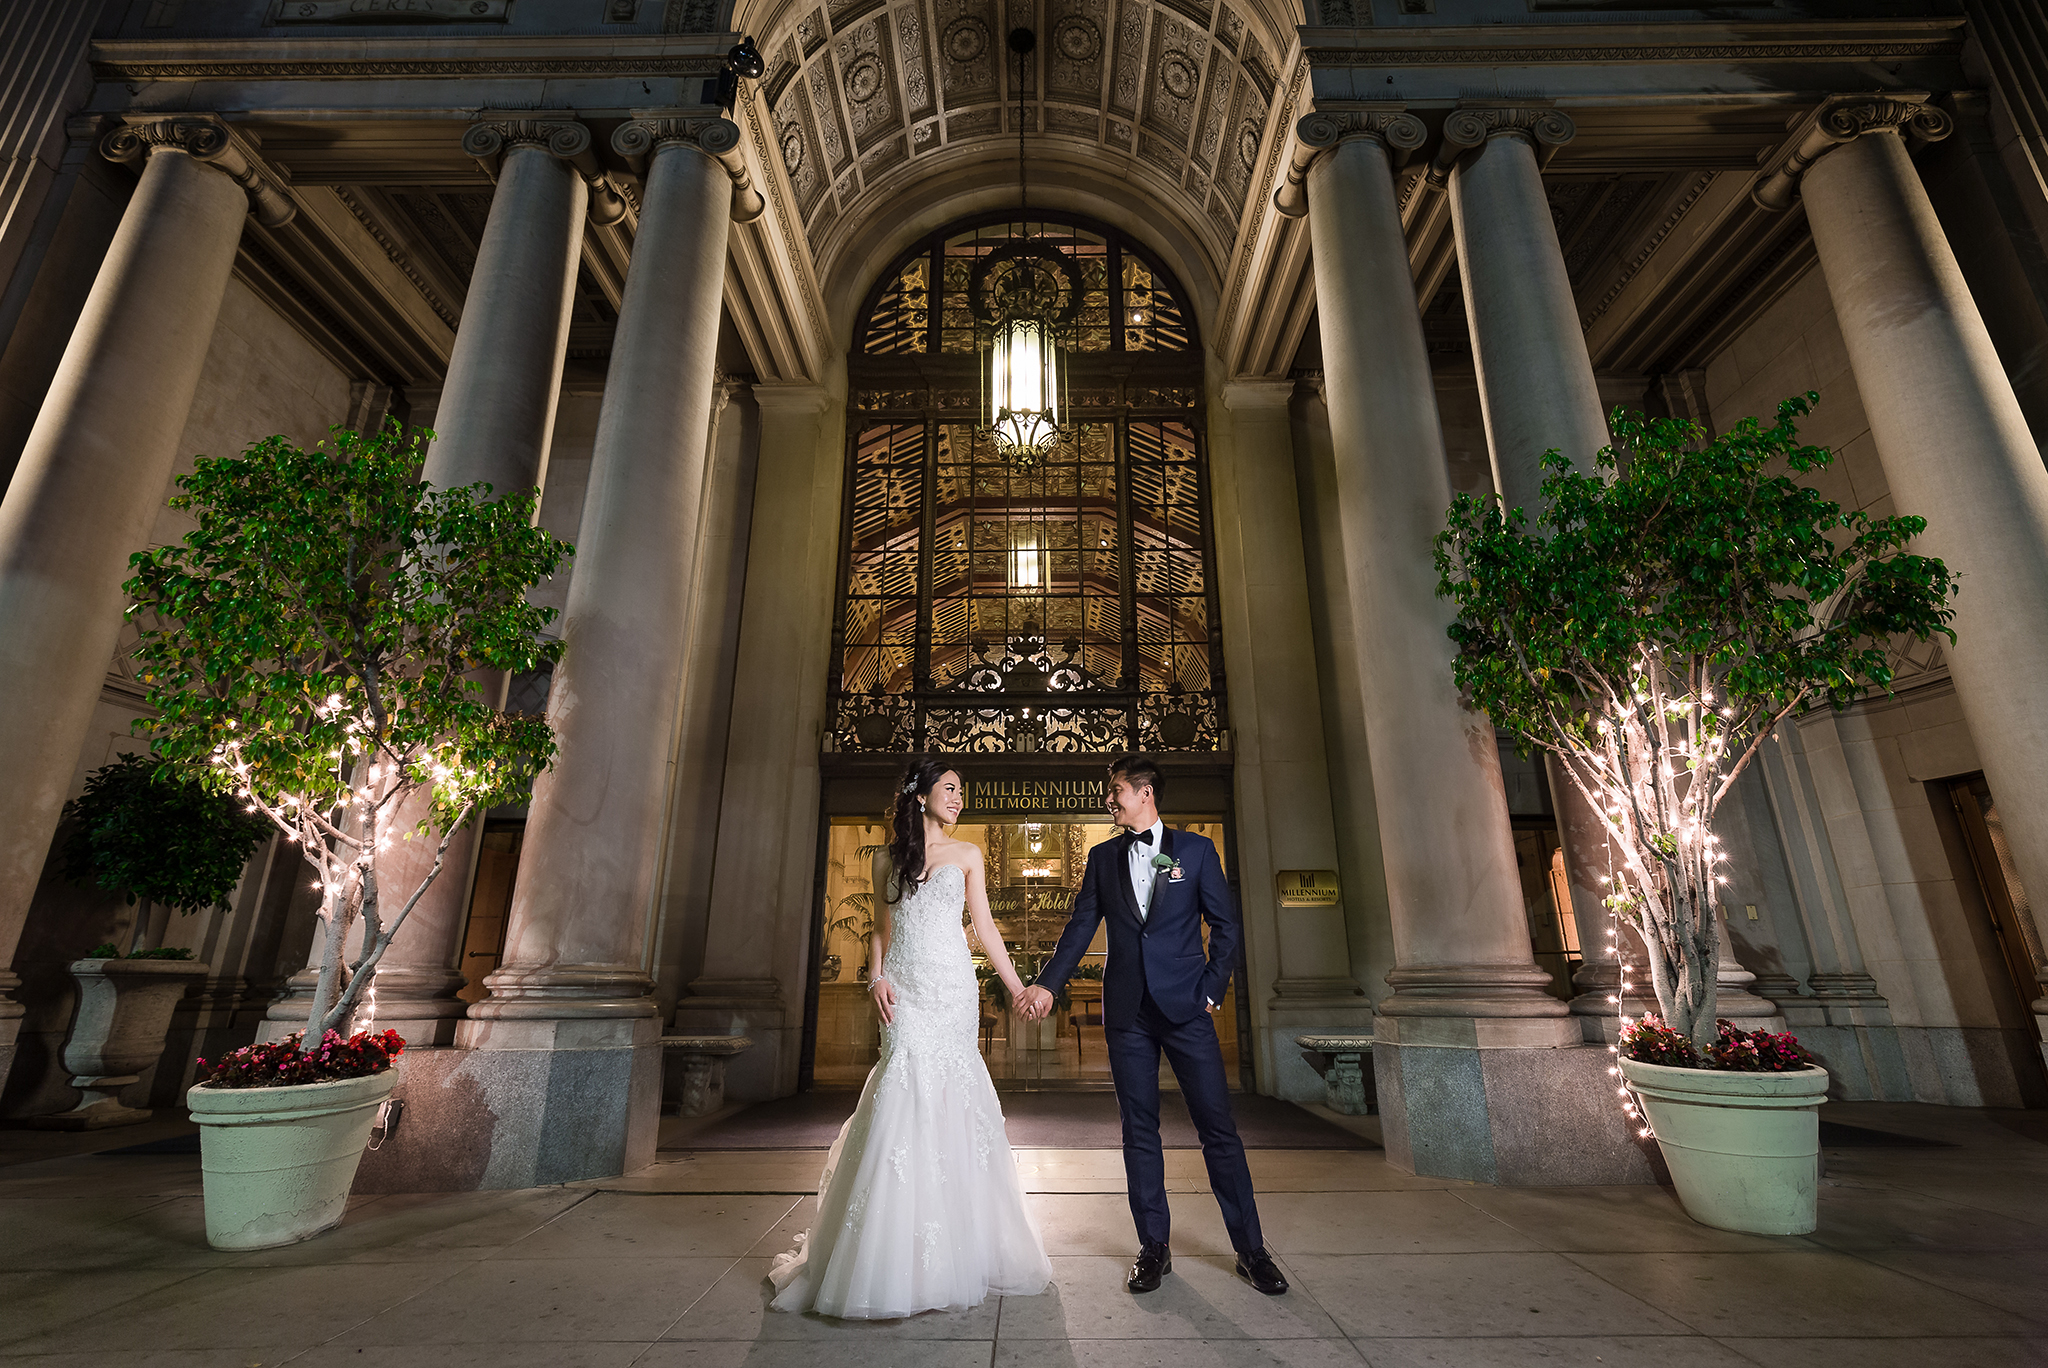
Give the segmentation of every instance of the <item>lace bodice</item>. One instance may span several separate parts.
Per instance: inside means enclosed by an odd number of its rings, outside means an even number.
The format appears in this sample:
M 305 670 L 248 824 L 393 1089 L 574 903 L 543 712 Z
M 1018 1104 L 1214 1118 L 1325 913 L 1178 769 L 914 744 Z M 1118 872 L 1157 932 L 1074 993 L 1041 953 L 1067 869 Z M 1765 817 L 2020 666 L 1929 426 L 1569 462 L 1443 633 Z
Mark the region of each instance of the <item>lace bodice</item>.
M 923 883 L 909 890 L 891 909 L 889 942 L 883 970 L 900 995 L 945 994 L 965 981 L 970 998 L 977 996 L 971 958 L 964 932 L 965 870 L 950 863 L 934 869 Z

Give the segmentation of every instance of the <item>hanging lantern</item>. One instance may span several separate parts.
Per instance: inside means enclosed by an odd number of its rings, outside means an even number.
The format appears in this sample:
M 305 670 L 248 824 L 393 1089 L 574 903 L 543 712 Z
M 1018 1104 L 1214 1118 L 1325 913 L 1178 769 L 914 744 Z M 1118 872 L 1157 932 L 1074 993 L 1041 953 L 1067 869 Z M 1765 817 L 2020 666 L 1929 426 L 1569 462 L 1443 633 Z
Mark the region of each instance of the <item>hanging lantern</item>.
M 1005 316 L 993 328 L 985 389 L 987 398 L 986 421 L 994 447 L 1007 460 L 1020 467 L 1033 466 L 1050 454 L 1060 437 L 1060 359 L 1055 330 L 1050 319 L 1028 316 Z
M 983 355 L 981 424 L 990 443 L 1004 460 L 1019 468 L 1030 468 L 1045 459 L 1065 436 L 1066 381 L 1063 351 L 1068 331 L 1079 310 L 1081 291 L 1078 270 L 1070 257 L 1053 244 L 1030 238 L 1030 225 L 1013 225 L 1013 237 L 980 261 L 970 280 L 969 305 L 977 321 Z

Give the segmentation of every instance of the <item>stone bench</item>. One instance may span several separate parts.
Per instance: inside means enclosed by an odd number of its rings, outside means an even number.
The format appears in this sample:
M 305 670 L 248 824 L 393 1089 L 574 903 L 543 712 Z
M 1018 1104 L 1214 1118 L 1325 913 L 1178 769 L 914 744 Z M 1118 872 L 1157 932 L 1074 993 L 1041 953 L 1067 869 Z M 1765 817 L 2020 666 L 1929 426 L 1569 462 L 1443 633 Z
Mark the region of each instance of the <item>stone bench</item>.
M 1364 1115 L 1373 1110 L 1365 1094 L 1362 1060 L 1373 1049 L 1374 1039 L 1371 1035 L 1302 1034 L 1294 1038 L 1299 1048 L 1328 1055 L 1333 1063 L 1325 1075 L 1326 1103 L 1333 1111 L 1348 1115 Z
M 746 1036 L 724 1035 L 665 1035 L 658 1041 L 665 1052 L 673 1051 L 681 1054 L 683 1070 L 680 1115 L 701 1116 L 713 1113 L 723 1107 L 725 1060 L 751 1047 L 753 1042 Z

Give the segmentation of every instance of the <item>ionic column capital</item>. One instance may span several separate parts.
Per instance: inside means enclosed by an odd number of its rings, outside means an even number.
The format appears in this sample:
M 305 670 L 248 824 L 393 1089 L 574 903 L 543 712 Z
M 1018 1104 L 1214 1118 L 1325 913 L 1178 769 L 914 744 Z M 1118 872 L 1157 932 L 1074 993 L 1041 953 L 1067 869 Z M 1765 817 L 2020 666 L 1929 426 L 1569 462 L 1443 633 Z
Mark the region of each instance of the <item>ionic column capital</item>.
M 236 132 L 217 116 L 206 114 L 185 114 L 155 119 L 131 118 L 105 133 L 99 141 L 100 152 L 110 160 L 130 164 L 143 164 L 156 151 L 175 150 L 223 173 L 242 187 L 259 222 L 270 229 L 285 226 L 296 214 L 296 204 L 287 194 L 288 177 L 280 170 L 262 162 L 254 135 Z
M 1539 167 L 1547 163 L 1557 150 L 1575 138 L 1576 126 L 1567 114 L 1553 107 L 1539 104 L 1479 105 L 1462 105 L 1445 118 L 1439 148 L 1426 174 L 1431 183 L 1441 189 L 1458 159 L 1485 146 L 1488 141 L 1498 137 L 1511 137 L 1527 143 L 1535 150 Z
M 1929 103 L 1929 93 L 1921 91 L 1831 95 L 1810 113 L 1793 123 L 1785 141 L 1765 158 L 1750 194 L 1759 206 L 1774 211 L 1788 210 L 1797 197 L 1804 173 L 1830 150 L 1871 132 L 1894 132 L 1920 142 L 1939 141 L 1953 132 L 1954 122 L 1947 112 Z
M 1282 185 L 1274 191 L 1273 204 L 1281 214 L 1299 218 L 1307 213 L 1306 176 L 1316 160 L 1346 140 L 1364 138 L 1384 147 L 1394 165 L 1401 165 L 1426 140 L 1427 132 L 1421 120 L 1400 105 L 1360 105 L 1355 107 L 1322 109 L 1303 117 L 1296 124 L 1294 149 Z
M 494 181 L 499 177 L 506 153 L 518 147 L 537 147 L 573 168 L 586 183 L 590 196 L 588 212 L 591 222 L 603 227 L 621 222 L 628 210 L 627 197 L 599 165 L 588 127 L 575 118 L 537 114 L 488 114 L 472 123 L 464 133 L 462 147 Z
M 612 149 L 644 177 L 653 160 L 666 150 L 686 148 L 702 153 L 720 164 L 733 182 L 732 215 L 735 222 L 752 222 L 765 211 L 766 201 L 752 183 L 751 174 L 740 152 L 741 132 L 737 125 L 724 117 L 642 112 L 616 129 L 611 140 Z

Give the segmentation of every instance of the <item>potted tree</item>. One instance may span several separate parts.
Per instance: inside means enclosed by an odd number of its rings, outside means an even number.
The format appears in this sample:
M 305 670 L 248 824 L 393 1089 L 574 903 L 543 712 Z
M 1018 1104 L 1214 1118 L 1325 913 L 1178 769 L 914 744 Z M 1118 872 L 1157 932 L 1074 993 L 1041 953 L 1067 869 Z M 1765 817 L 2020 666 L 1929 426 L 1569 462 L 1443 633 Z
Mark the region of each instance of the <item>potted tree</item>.
M 1925 520 L 1846 510 L 1796 479 L 1830 463 L 1830 451 L 1798 442 L 1795 425 L 1818 395 L 1784 400 L 1770 428 L 1750 418 L 1713 440 L 1693 423 L 1617 413 L 1594 475 L 1577 473 L 1554 450 L 1545 456 L 1544 505 L 1535 528 L 1494 501 L 1459 496 L 1435 545 L 1441 593 L 1456 603 L 1457 684 L 1523 747 L 1547 749 L 1605 824 L 1611 858 L 1609 905 L 1645 945 L 1659 1018 L 1628 1027 L 1613 1073 L 1642 1104 L 1689 1214 L 1706 1224 L 1773 1234 L 1813 1229 L 1817 1112 L 1828 1075 L 1784 1037 L 1749 1038 L 1716 1021 L 1718 865 L 1726 858 L 1712 829 L 1717 806 L 1783 719 L 1821 701 L 1840 707 L 1891 681 L 1890 646 L 1949 633 L 1951 577 L 1942 563 L 1907 550 Z
M 107 942 L 68 966 L 78 989 L 78 1006 L 62 1058 L 81 1102 L 70 1111 L 31 1119 L 32 1126 L 49 1129 L 94 1129 L 146 1121 L 153 1111 L 122 1105 L 118 1095 L 161 1057 L 176 1004 L 211 971 L 187 949 L 158 946 L 152 907 L 191 912 L 210 905 L 225 910 L 249 856 L 272 833 L 269 823 L 244 811 L 241 804 L 151 759 L 129 754 L 91 774 L 81 795 L 64 805 L 65 833 L 59 851 L 65 877 L 123 896 L 138 909 L 128 951 Z
M 202 1130 L 208 1238 L 217 1248 L 262 1248 L 306 1238 L 337 1223 L 375 1113 L 395 1082 L 388 1049 L 366 1027 L 376 965 L 440 869 L 451 834 L 482 810 L 518 799 L 555 747 L 547 721 L 505 713 L 483 697 L 477 671 L 528 671 L 558 659 L 561 646 L 540 636 L 555 613 L 527 602 L 527 591 L 554 572 L 570 548 L 533 525 L 537 491 L 437 490 L 418 480 L 425 431 L 406 436 L 395 423 L 373 436 L 336 428 L 336 442 L 305 451 L 281 436 L 262 439 L 236 458 L 199 460 L 172 502 L 198 524 L 180 544 L 134 555 L 127 589 L 145 629 L 135 655 L 156 716 L 144 723 L 159 755 L 240 802 L 303 852 L 323 896 L 320 972 L 305 1031 L 280 1043 L 248 1047 L 205 1069 L 187 1099 Z M 434 860 L 415 888 L 386 888 L 379 882 L 394 841 L 436 841 Z

